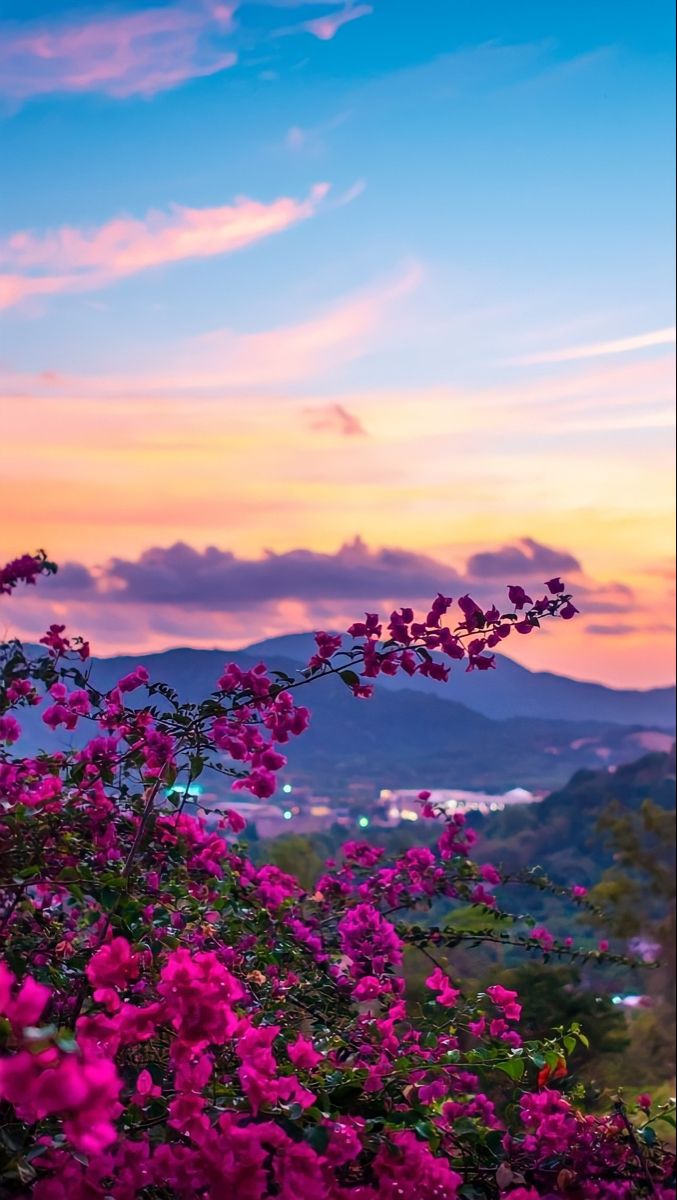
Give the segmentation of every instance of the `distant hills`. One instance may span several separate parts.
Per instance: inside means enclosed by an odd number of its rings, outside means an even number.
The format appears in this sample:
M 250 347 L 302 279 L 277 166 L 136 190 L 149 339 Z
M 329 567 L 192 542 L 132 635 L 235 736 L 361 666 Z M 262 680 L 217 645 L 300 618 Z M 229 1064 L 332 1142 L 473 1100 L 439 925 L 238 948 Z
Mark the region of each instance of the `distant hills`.
M 538 864 L 544 867 L 551 878 L 563 883 L 574 881 L 587 885 L 595 884 L 604 870 L 613 865 L 613 854 L 596 825 L 600 816 L 614 804 L 620 813 L 636 812 L 647 798 L 668 812 L 675 808 L 675 751 L 668 753 L 650 753 L 619 767 L 615 772 L 580 770 L 562 787 L 554 791 L 539 805 L 504 810 L 487 821 L 477 821 L 476 825 L 481 834 L 481 852 L 494 861 L 500 861 L 512 872 Z
M 667 687 L 644 690 L 616 689 L 593 683 L 579 681 L 547 672 L 533 672 L 505 656 L 497 656 L 497 669 L 491 673 L 467 672 L 462 668 L 454 670 L 447 685 L 442 686 L 424 677 L 381 679 L 379 686 L 428 692 L 444 699 L 457 701 L 489 718 L 534 717 L 575 721 L 590 720 L 630 725 L 638 724 L 672 730 L 675 726 L 675 687 Z M 314 648 L 312 634 L 293 634 L 253 644 L 247 648 L 246 654 L 271 662 L 280 657 L 300 663 L 307 661 Z
M 626 692 L 545 673 L 534 673 L 503 656 L 491 675 L 456 670 L 447 686 L 422 679 L 382 679 L 371 702 L 357 701 L 335 677 L 308 686 L 307 699 L 313 715 L 310 731 L 289 748 L 289 778 L 310 784 L 319 793 L 338 796 L 356 782 L 372 787 L 456 787 L 502 791 L 517 786 L 546 789 L 561 786 L 575 770 L 629 761 L 644 750 L 667 748 L 674 723 L 674 688 Z M 225 661 L 234 660 L 244 667 L 262 660 L 293 675 L 312 653 L 312 635 L 293 635 L 259 643 L 237 652 L 179 649 L 143 656 L 121 656 L 93 661 L 92 682 L 104 690 L 140 662 L 147 668 L 152 679 L 168 682 L 184 699 L 198 699 L 213 689 Z M 22 716 L 28 748 L 54 744 L 35 710 Z

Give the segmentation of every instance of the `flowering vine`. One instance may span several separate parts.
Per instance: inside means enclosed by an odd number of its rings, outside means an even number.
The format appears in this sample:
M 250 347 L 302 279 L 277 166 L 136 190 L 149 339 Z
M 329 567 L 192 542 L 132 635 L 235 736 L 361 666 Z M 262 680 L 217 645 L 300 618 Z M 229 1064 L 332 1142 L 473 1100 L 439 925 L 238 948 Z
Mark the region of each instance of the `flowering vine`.
M 489 1200 L 568 1196 L 580 1200 L 672 1195 L 673 1161 L 654 1131 L 665 1111 L 639 1096 L 634 1124 L 622 1103 L 606 1116 L 582 1115 L 566 1093 L 567 1057 L 586 1036 L 578 1026 L 557 1030 L 543 1043 L 522 1038 L 520 997 L 497 983 L 474 995 L 453 972 L 453 948 L 463 942 L 509 944 L 529 954 L 602 960 L 607 950 L 580 948 L 508 909 L 509 888 L 530 881 L 471 858 L 473 836 L 459 815 L 445 819 L 421 792 L 422 816 L 442 822 L 435 848 L 413 848 L 392 859 L 371 844 L 350 840 L 310 895 L 276 866 L 254 866 L 241 839 L 245 824 L 234 807 L 211 819 L 185 811 L 191 783 L 210 769 L 230 779 L 232 788 L 264 799 L 274 794 L 288 743 L 306 730 L 311 715 L 296 693 L 321 677 L 337 676 L 357 699 L 368 699 L 379 675 L 420 674 L 444 682 L 454 667 L 491 671 L 496 647 L 514 633 L 527 635 L 548 619 L 570 619 L 577 611 L 561 580 L 551 579 L 541 599 L 511 585 L 506 612 L 461 596 L 455 626 L 445 623 L 453 600 L 439 594 L 421 619 L 404 606 L 384 621 L 371 612 L 341 636 L 320 632 L 312 659 L 298 676 L 228 663 L 210 696 L 189 704 L 139 666 L 105 693 L 92 685 L 88 644 L 52 624 L 37 655 L 10 641 L 0 655 L 0 1193 L 46 1200 L 124 1200 L 178 1197 L 298 1200 Z M 80 748 L 22 755 L 21 712 L 39 707 L 45 730 L 88 731 Z M 0 571 L 0 593 L 56 570 L 42 554 L 19 558 Z M 425 1002 L 416 1009 L 407 1001 L 404 963 L 413 947 L 429 962 Z M 537 882 L 579 907 L 589 904 L 582 888 L 554 888 L 539 875 Z M 470 905 L 478 916 L 470 931 L 454 923 L 454 913 Z M 442 900 L 449 914 L 443 929 L 432 924 L 428 910 Z

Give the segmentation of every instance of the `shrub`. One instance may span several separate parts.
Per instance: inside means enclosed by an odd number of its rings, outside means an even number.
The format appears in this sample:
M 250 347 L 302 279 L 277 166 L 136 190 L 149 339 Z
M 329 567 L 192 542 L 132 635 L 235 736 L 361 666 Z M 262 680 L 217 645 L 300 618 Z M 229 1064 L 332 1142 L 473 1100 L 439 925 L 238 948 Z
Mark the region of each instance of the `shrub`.
M 389 862 L 375 846 L 349 841 L 310 894 L 276 865 L 253 866 L 242 841 L 243 823 L 235 810 L 225 809 L 215 821 L 186 812 L 189 784 L 211 769 L 229 777 L 234 790 L 272 796 L 288 740 L 302 735 L 310 715 L 295 699 L 299 688 L 333 674 L 362 701 L 380 674 L 419 673 L 444 681 L 454 661 L 473 671 L 493 669 L 492 649 L 511 633 L 528 634 L 544 619 L 572 617 L 576 609 L 557 578 L 535 603 L 520 587 L 509 588 L 510 611 L 485 610 L 465 595 L 455 630 L 442 623 L 452 601 L 439 595 L 422 621 L 406 608 L 393 613 L 385 631 L 374 613 L 350 627 L 347 640 L 319 632 L 315 656 L 298 677 L 228 664 L 210 697 L 190 705 L 138 667 L 104 695 L 91 682 L 88 645 L 54 624 L 41 640 L 45 653 L 35 656 L 13 641 L 2 647 L 0 701 L 0 869 L 3 960 L 0 966 L 0 1191 L 45 1200 L 81 1200 L 180 1197 L 298 1200 L 434 1200 L 571 1196 L 587 1200 L 671 1195 L 672 1161 L 654 1131 L 655 1120 L 671 1115 L 641 1096 L 630 1118 L 622 1102 L 608 1116 L 583 1116 L 566 1095 L 566 1059 L 586 1038 L 576 1024 L 538 1042 L 521 1038 L 519 995 L 497 984 L 473 996 L 452 976 L 448 952 L 460 944 L 508 943 L 546 958 L 602 959 L 605 949 L 582 950 L 509 913 L 498 900 L 512 881 L 550 887 L 540 874 L 512 877 L 470 858 L 472 835 L 458 815 L 444 818 L 435 849 L 411 848 Z M 80 749 L 21 755 L 21 709 L 40 705 L 45 728 L 92 731 Z M 411 945 L 429 961 L 425 1003 L 415 1024 L 404 1000 L 403 953 Z M 20 558 L 0 572 L 0 592 L 56 569 L 42 554 Z M 442 897 L 451 911 L 443 930 L 426 921 L 427 909 Z M 565 891 L 574 906 L 588 903 L 576 886 Z M 421 792 L 422 816 L 439 817 Z

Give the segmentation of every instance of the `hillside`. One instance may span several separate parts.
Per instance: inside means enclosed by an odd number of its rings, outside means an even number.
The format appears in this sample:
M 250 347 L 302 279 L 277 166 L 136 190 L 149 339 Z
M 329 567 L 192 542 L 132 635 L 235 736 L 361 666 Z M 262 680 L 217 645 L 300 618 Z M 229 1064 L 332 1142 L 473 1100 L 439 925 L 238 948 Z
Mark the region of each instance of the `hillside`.
M 381 686 L 398 689 L 404 688 L 427 692 L 460 702 L 483 715 L 494 718 L 522 716 L 578 721 L 590 720 L 630 725 L 654 726 L 671 730 L 675 728 L 675 687 L 669 687 L 644 690 L 616 689 L 547 672 L 533 672 L 508 657 L 498 655 L 497 670 L 488 674 L 455 670 L 448 684 L 443 689 L 425 677 L 382 679 Z M 280 657 L 300 663 L 307 661 L 314 648 L 312 634 L 294 634 L 253 644 L 245 652 L 268 663 Z
M 371 702 L 356 701 L 336 678 L 322 680 L 307 690 L 313 716 L 310 731 L 289 749 L 289 777 L 309 784 L 315 791 L 340 797 L 351 783 L 359 782 L 378 792 L 383 787 L 468 787 L 477 790 L 504 791 L 515 786 L 549 789 L 561 786 L 577 770 L 634 759 L 648 736 L 640 719 L 626 726 L 606 718 L 580 714 L 577 719 L 553 719 L 545 702 L 538 716 L 522 712 L 524 704 L 534 703 L 534 680 L 539 678 L 505 658 L 488 681 L 485 676 L 467 676 L 460 671 L 457 678 L 488 685 L 475 694 L 487 698 L 495 686 L 503 689 L 507 708 L 507 685 L 503 676 L 517 678 L 508 714 L 497 719 L 456 700 L 453 687 L 435 685 L 434 693 L 403 687 L 379 687 Z M 274 643 L 255 656 L 242 652 L 226 656 L 223 652 L 177 649 L 162 654 L 93 660 L 92 681 L 103 690 L 142 661 L 152 677 L 170 683 L 184 699 L 196 699 L 212 690 L 225 658 L 234 658 L 244 666 L 263 658 L 293 674 L 299 661 L 279 656 Z M 47 743 L 48 737 L 37 712 L 24 713 L 25 745 L 32 751 Z M 558 685 L 590 686 L 552 677 Z M 532 687 L 532 700 L 523 701 L 523 693 Z M 56 740 L 68 745 L 68 734 Z
M 645 800 L 649 799 L 662 808 L 675 811 L 675 751 L 669 753 L 650 753 L 634 761 L 621 765 L 612 774 L 606 770 L 580 770 L 562 787 L 554 791 L 538 806 L 507 810 L 478 825 L 486 853 L 514 869 L 539 863 L 555 879 L 564 883 L 573 880 L 588 885 L 597 882 L 603 870 L 612 865 L 612 858 L 596 828 L 600 816 L 612 804 L 619 804 L 623 810 L 637 811 Z

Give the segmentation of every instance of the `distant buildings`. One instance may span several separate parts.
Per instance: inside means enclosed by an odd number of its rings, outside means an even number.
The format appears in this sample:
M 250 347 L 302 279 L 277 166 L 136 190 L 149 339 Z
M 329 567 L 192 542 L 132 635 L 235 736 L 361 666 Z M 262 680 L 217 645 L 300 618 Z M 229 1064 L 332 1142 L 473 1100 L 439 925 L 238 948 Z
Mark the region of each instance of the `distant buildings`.
M 337 825 L 352 831 L 365 830 L 370 827 L 392 828 L 403 822 L 418 821 L 421 812 L 420 789 L 382 789 L 376 797 L 372 786 L 362 781 L 349 787 L 344 798 L 340 801 L 315 793 L 305 784 L 285 783 L 272 803 L 243 798 L 243 793 L 233 793 L 225 780 L 214 781 L 210 790 L 193 783 L 188 791 L 190 807 L 215 815 L 225 809 L 235 810 L 263 838 L 272 838 L 286 833 L 311 834 L 327 830 Z M 522 788 L 515 788 L 503 794 L 494 794 L 453 789 L 438 789 L 430 791 L 430 802 L 441 810 L 450 814 L 476 812 L 486 816 L 511 806 L 538 803 L 546 793 L 533 793 Z
M 502 810 L 509 806 L 537 803 L 544 798 L 545 793 L 533 793 L 521 788 L 515 788 L 503 794 L 492 794 L 454 789 L 443 789 L 431 790 L 429 803 L 447 813 L 455 813 L 478 812 L 484 815 Z M 391 790 L 383 789 L 380 793 L 381 804 L 385 805 L 389 822 L 393 824 L 408 820 L 413 822 L 419 818 L 421 805 L 418 790 L 410 789 Z

